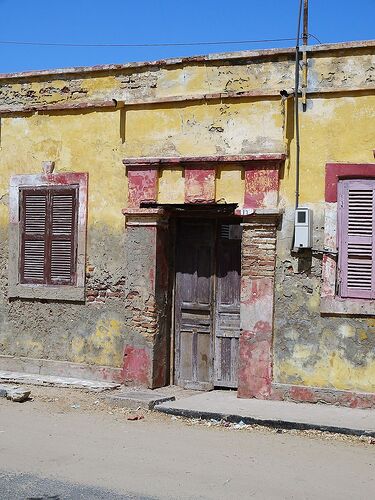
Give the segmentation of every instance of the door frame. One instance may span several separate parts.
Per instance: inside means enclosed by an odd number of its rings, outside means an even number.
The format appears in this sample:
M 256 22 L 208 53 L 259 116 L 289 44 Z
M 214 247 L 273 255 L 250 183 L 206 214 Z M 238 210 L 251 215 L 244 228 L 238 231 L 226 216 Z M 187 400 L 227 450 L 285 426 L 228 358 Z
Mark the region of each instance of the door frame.
M 180 220 L 187 219 L 193 220 L 200 218 L 213 221 L 214 241 L 213 248 L 214 252 L 213 257 L 214 264 L 213 283 L 213 290 L 212 288 L 213 300 L 211 301 L 212 325 L 212 332 L 210 340 L 210 348 L 211 358 L 210 374 L 212 382 L 206 384 L 202 383 L 200 388 L 194 387 L 185 387 L 188 388 L 202 390 L 211 390 L 217 387 L 233 389 L 237 387 L 221 384 L 215 384 L 215 352 L 217 320 L 215 311 L 217 306 L 216 302 L 217 286 L 217 281 L 216 277 L 217 273 L 218 245 L 218 226 L 221 221 L 235 222 L 241 225 L 242 217 L 234 215 L 234 210 L 222 213 L 219 209 L 215 212 L 205 213 L 204 207 L 199 211 L 196 206 L 193 210 L 188 207 L 183 211 L 177 214 L 172 212 L 169 223 L 171 254 L 171 261 L 170 270 L 172 278 L 170 281 L 170 292 L 171 302 L 170 313 L 171 315 L 170 326 L 170 384 L 177 384 L 177 364 L 178 358 L 176 354 L 178 343 L 176 339 L 177 335 L 176 328 L 176 311 L 175 307 L 176 301 L 176 263 L 177 241 L 177 226 Z

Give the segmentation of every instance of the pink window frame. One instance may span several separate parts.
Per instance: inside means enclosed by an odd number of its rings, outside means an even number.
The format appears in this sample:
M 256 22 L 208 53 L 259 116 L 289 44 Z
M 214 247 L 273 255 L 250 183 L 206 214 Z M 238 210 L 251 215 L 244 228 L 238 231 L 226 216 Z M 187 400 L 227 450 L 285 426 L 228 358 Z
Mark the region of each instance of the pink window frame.
M 322 279 L 320 309 L 322 314 L 332 315 L 339 314 L 349 314 L 371 316 L 375 316 L 375 301 L 373 300 L 358 298 L 348 298 L 340 297 L 337 293 L 338 257 L 338 212 L 337 208 L 338 188 L 339 181 L 345 179 L 375 179 L 375 163 L 362 164 L 340 163 L 326 163 L 326 170 L 325 195 L 325 211 L 324 250 L 322 269 Z

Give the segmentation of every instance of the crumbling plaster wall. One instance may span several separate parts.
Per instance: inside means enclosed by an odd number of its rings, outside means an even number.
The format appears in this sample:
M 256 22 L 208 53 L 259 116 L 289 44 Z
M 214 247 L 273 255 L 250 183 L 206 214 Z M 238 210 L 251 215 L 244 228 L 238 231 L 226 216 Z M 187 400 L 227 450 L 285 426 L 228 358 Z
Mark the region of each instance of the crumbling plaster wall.
M 281 231 L 278 236 L 275 295 L 274 352 L 274 381 L 287 384 L 302 385 L 368 392 L 375 392 L 375 318 L 328 315 L 324 316 L 320 314 L 320 299 L 322 255 L 308 250 L 291 255 L 294 214 L 290 208 L 284 215 Z M 308 204 L 314 210 L 314 249 L 323 249 L 324 203 Z
M 368 380 L 373 384 L 373 320 L 355 320 L 344 318 L 320 318 L 318 307 L 319 259 L 313 257 L 313 268 L 298 272 L 298 261 L 290 255 L 291 216 L 294 199 L 294 136 L 290 125 L 292 120 L 279 97 L 255 97 L 146 104 L 139 104 L 140 100 L 221 92 L 237 92 L 268 89 L 274 91 L 293 87 L 294 62 L 287 55 L 269 58 L 200 61 L 121 68 L 101 72 L 43 76 L 1 80 L 0 110 L 13 111 L 38 105 L 84 103 L 113 99 L 138 103 L 119 110 L 76 110 L 41 113 L 18 113 L 1 118 L 0 183 L 0 352 L 10 355 L 47 358 L 121 367 L 124 345 L 133 343 L 148 350 L 153 348 L 153 330 L 140 335 L 134 321 L 134 307 L 156 328 L 155 303 L 148 304 L 148 295 L 140 297 L 131 295 L 131 284 L 136 275 L 135 262 L 131 260 L 128 269 L 122 209 L 126 204 L 127 186 L 122 159 L 128 156 L 181 156 L 287 152 L 291 153 L 283 171 L 280 188 L 280 205 L 286 212 L 279 240 L 276 297 L 274 375 L 278 381 L 350 387 L 350 381 L 361 390 L 370 390 Z M 39 173 L 43 160 L 55 160 L 57 171 L 89 171 L 89 190 L 87 257 L 87 304 L 19 300 L 7 301 L 7 264 L 8 188 L 10 175 Z M 301 202 L 314 206 L 324 198 L 324 165 L 326 161 L 371 161 L 370 152 L 374 133 L 370 112 L 374 97 L 366 93 L 344 97 L 316 97 L 308 101 L 308 112 L 301 116 Z M 373 80 L 374 58 L 363 48 L 352 53 L 323 53 L 309 62 L 311 87 L 354 86 L 370 86 Z M 239 203 L 243 200 L 244 178 L 236 165 L 221 168 L 217 173 L 216 199 Z M 164 169 L 159 180 L 159 201 L 183 202 L 183 170 Z M 297 319 L 313 325 L 314 348 L 303 351 L 307 330 L 299 327 Z M 139 263 L 148 263 L 146 247 L 135 239 L 131 244 Z M 341 363 L 342 353 L 345 359 L 330 382 L 327 370 L 332 360 Z M 317 237 L 321 238 L 322 208 L 316 211 Z M 354 345 L 360 348 L 355 362 Z M 131 277 L 125 289 L 125 275 Z
M 162 97 L 175 95 L 179 96 L 234 91 L 232 92 L 250 91 L 255 89 L 272 90 L 290 89 L 294 87 L 294 53 L 270 56 L 247 57 L 244 51 L 238 57 L 220 58 L 220 55 L 206 59 L 193 58 L 167 63 L 132 64 L 121 66 L 113 66 L 106 71 L 63 73 L 37 76 L 19 79 L 3 79 L 0 91 L 0 108 L 70 102 L 82 102 L 101 99 L 114 99 L 129 101 Z M 362 48 L 309 53 L 309 88 L 356 87 L 368 86 L 374 83 L 374 57 L 372 48 Z
M 297 254 L 291 252 L 292 246 L 295 192 L 295 163 L 293 155 L 285 170 L 280 189 L 280 205 L 286 210 L 278 233 L 275 297 L 274 348 L 273 370 L 275 382 L 369 392 L 375 392 L 375 317 L 352 317 L 348 315 L 320 315 L 321 266 L 324 235 L 324 217 L 325 163 L 330 162 L 373 163 L 373 139 L 375 132 L 373 113 L 375 106 L 374 91 L 363 94 L 346 96 L 341 95 L 309 100 L 307 112 L 300 114 L 301 137 L 300 205 L 313 209 L 314 231 L 313 252 L 307 251 Z M 295 146 L 293 136 L 290 147 L 292 152 Z
M 63 114 L 58 113 L 51 115 L 2 118 L 0 187 L 2 195 L 0 205 L 1 254 L 0 309 L 0 353 L 6 355 L 59 360 L 122 368 L 123 346 L 126 335 L 127 309 L 124 294 L 124 221 L 121 212 L 126 191 L 125 174 L 121 161 L 122 156 L 117 149 L 118 137 L 118 122 L 112 113 Z M 8 225 L 8 189 L 10 177 L 15 174 L 41 173 L 42 160 L 54 160 L 57 172 L 70 171 L 89 172 L 87 254 L 87 304 L 55 301 L 13 299 L 9 301 L 7 297 Z

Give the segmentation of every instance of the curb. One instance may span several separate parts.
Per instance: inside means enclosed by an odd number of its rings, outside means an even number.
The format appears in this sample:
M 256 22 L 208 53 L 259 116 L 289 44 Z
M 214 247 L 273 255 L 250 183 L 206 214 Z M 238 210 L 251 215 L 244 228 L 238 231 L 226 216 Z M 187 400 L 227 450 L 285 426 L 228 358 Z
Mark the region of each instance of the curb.
M 300 430 L 317 430 L 322 432 L 326 432 L 338 434 L 358 436 L 375 437 L 375 431 L 347 428 L 343 427 L 299 422 L 294 422 L 282 420 L 270 420 L 253 417 L 246 417 L 238 415 L 209 412 L 202 412 L 195 410 L 190 410 L 173 408 L 156 405 L 153 410 L 170 415 L 181 416 L 187 418 L 199 418 L 203 420 L 208 420 L 212 419 L 219 420 L 224 420 L 231 423 L 239 423 L 241 420 L 244 424 L 251 425 L 256 424 L 271 428 L 291 430 L 293 429 Z

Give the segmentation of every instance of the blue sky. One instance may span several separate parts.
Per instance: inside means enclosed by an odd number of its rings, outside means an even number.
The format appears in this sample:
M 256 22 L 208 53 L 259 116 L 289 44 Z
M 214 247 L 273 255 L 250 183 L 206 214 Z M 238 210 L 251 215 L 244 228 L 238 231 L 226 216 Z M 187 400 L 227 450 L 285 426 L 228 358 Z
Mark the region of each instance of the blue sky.
M 2 24 L 0 32 L 0 42 L 9 40 L 20 41 L 69 43 L 179 43 L 201 41 L 246 40 L 295 37 L 298 6 L 298 0 L 187 0 L 64 0 L 60 1 L 42 0 L 30 1 L 0 0 Z M 39 69 L 151 60 L 170 57 L 247 49 L 293 46 L 294 42 L 285 42 L 260 44 L 252 43 L 248 44 L 187 47 L 99 48 L 0 45 L 0 73 Z M 310 0 L 309 32 L 316 36 L 323 42 L 374 39 L 375 0 Z

